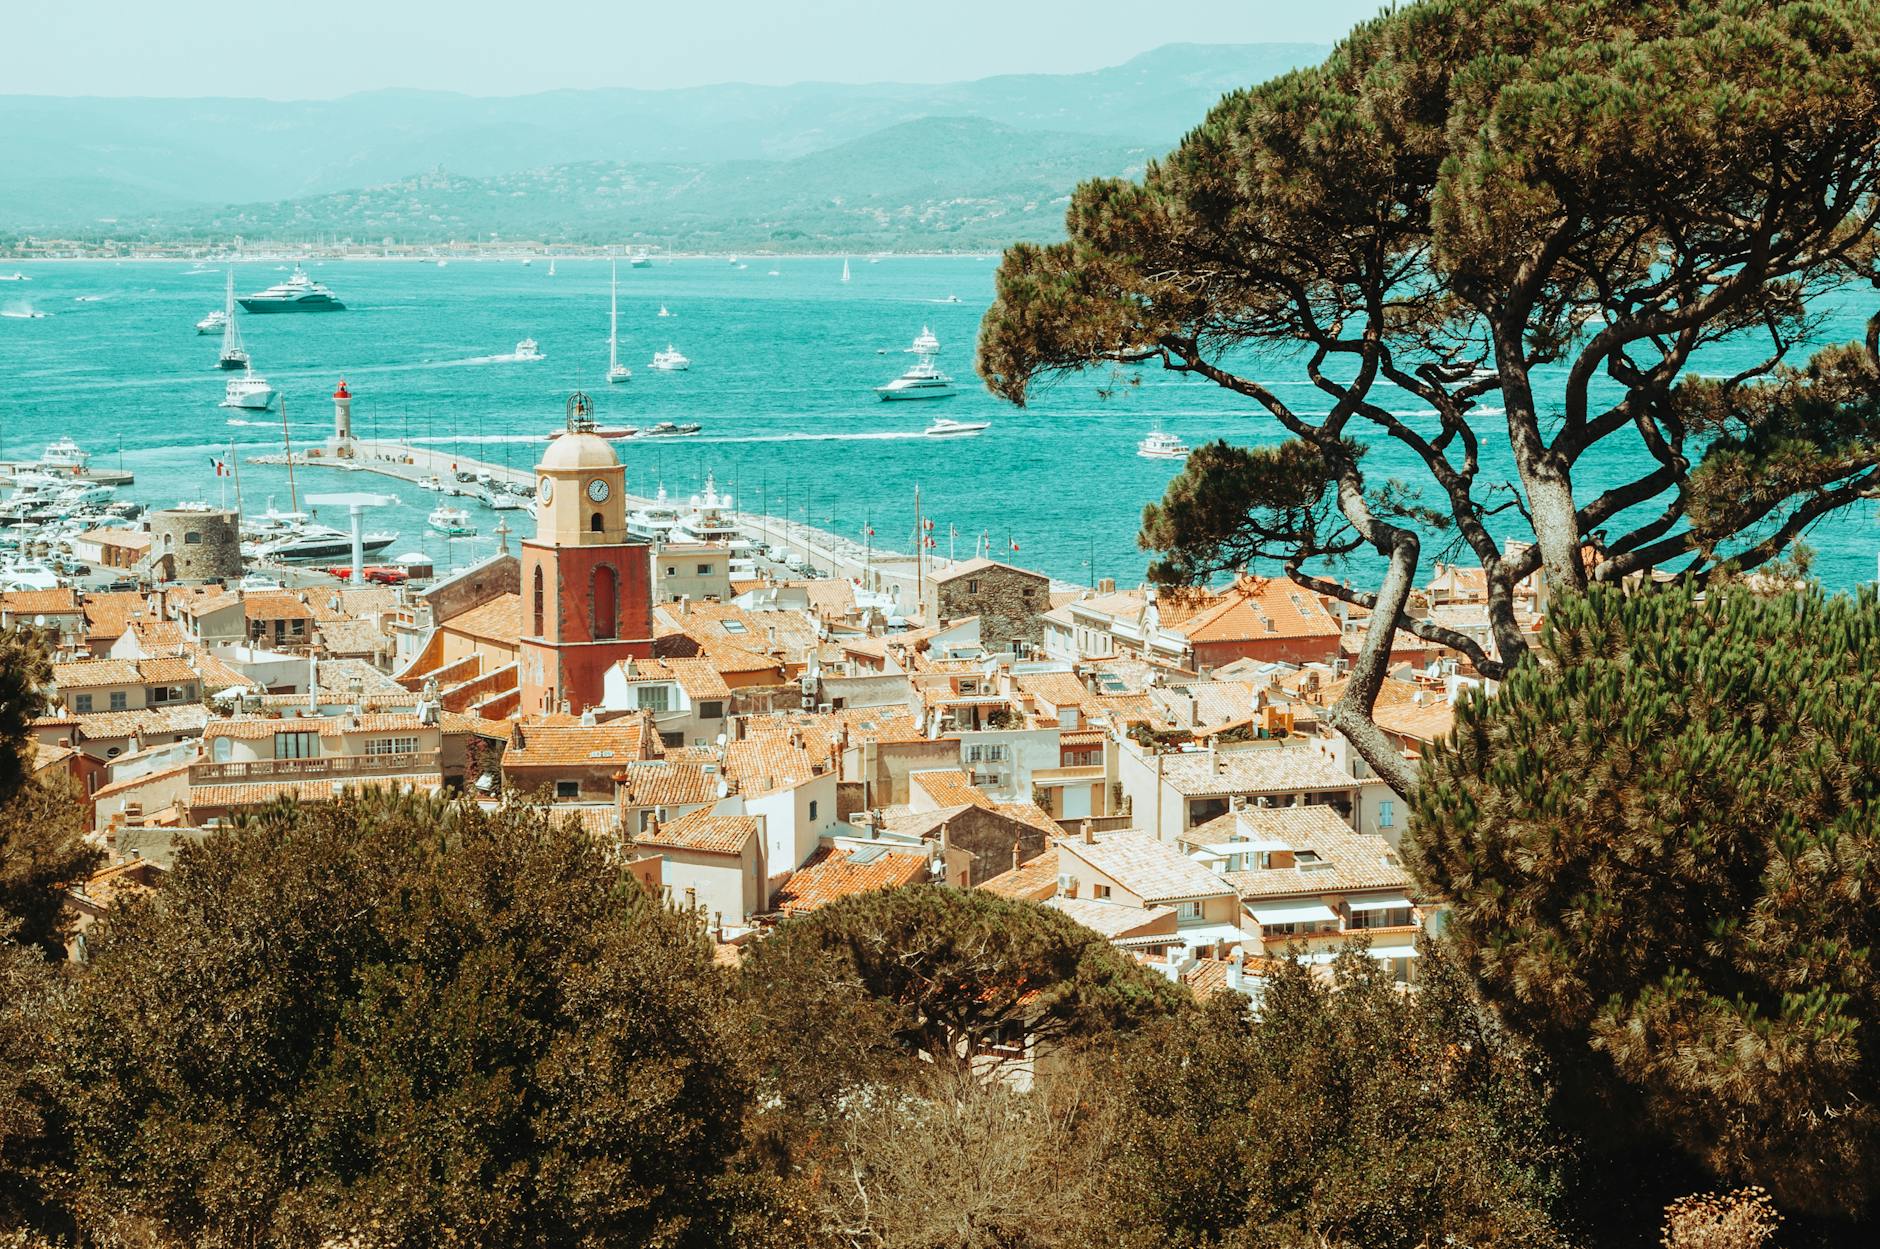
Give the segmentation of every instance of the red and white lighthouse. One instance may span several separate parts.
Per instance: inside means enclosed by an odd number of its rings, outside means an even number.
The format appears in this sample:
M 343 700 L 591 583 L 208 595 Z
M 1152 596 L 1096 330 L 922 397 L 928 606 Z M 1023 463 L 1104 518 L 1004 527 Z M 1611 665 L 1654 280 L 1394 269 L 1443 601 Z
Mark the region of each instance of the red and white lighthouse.
M 334 409 L 334 439 L 336 444 L 343 446 L 349 444 L 352 439 L 351 417 L 350 413 L 352 398 L 343 377 L 333 395 Z

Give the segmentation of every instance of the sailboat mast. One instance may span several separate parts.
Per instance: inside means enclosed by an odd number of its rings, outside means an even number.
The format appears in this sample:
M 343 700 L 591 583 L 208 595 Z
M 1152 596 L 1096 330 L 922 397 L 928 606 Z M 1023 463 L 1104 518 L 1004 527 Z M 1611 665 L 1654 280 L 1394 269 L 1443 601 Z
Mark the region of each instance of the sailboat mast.
M 222 353 L 224 357 L 228 356 L 239 346 L 239 338 L 235 318 L 234 277 L 232 268 L 228 271 L 225 301 L 225 315 Z
M 295 482 L 293 455 L 289 430 L 286 396 L 281 395 L 281 417 L 288 482 L 290 490 L 290 510 L 298 512 L 297 493 Z
M 617 364 L 617 261 L 613 263 L 610 302 L 610 377 Z
M 236 504 L 237 517 L 243 513 L 243 505 L 239 475 L 239 460 L 236 455 L 234 440 L 231 436 L 229 447 L 229 462 L 234 481 Z

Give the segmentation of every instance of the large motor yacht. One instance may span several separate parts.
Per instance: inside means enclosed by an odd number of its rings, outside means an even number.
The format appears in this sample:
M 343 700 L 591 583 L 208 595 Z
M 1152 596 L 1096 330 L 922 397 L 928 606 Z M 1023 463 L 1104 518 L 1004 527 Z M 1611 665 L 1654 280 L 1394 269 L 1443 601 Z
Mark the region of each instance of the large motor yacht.
M 658 488 L 655 498 L 643 507 L 630 512 L 625 520 L 629 534 L 661 543 L 666 542 L 679 520 L 679 513 L 670 503 L 663 482 Z
M 270 408 L 274 395 L 273 389 L 265 379 L 248 368 L 241 377 L 230 378 L 225 388 L 225 397 L 220 406 L 250 410 L 266 410 Z
M 344 310 L 345 306 L 329 289 L 309 277 L 298 265 L 289 279 L 238 301 L 243 309 L 251 313 L 324 312 Z
M 715 475 L 708 473 L 704 494 L 691 496 L 686 512 L 670 532 L 674 541 L 730 544 L 741 539 L 741 529 L 733 518 L 733 497 L 729 494 L 720 494 L 715 488 Z
M 913 400 L 950 398 L 955 394 L 952 379 L 938 368 L 928 356 L 923 356 L 901 376 L 875 390 L 882 400 Z
M 651 360 L 650 368 L 661 371 L 683 371 L 689 369 L 690 360 L 669 343 L 667 349 L 655 353 Z

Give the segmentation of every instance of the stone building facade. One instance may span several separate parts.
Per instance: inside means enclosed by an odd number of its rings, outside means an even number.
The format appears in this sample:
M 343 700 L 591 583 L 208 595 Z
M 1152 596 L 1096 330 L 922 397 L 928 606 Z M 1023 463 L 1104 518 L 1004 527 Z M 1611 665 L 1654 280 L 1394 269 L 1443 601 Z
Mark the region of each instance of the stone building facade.
M 154 580 L 194 582 L 239 580 L 243 575 L 238 512 L 206 507 L 176 507 L 152 513 L 149 518 L 150 543 L 146 572 Z
M 1033 651 L 1041 651 L 1044 634 L 1043 616 L 1050 608 L 1050 581 L 1045 575 L 987 559 L 976 559 L 955 565 L 929 578 L 924 590 L 923 614 L 930 625 L 977 615 L 981 644 L 990 652 L 1016 650 L 1019 643 Z

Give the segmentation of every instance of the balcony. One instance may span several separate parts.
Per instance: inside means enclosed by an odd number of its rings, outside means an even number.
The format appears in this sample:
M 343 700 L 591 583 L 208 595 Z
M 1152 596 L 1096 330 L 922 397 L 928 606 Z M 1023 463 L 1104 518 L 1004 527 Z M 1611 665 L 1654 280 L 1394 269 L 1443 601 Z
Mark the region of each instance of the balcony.
M 190 766 L 189 781 L 193 785 L 425 774 L 440 772 L 439 750 L 367 755 L 335 755 L 310 758 L 198 763 Z

